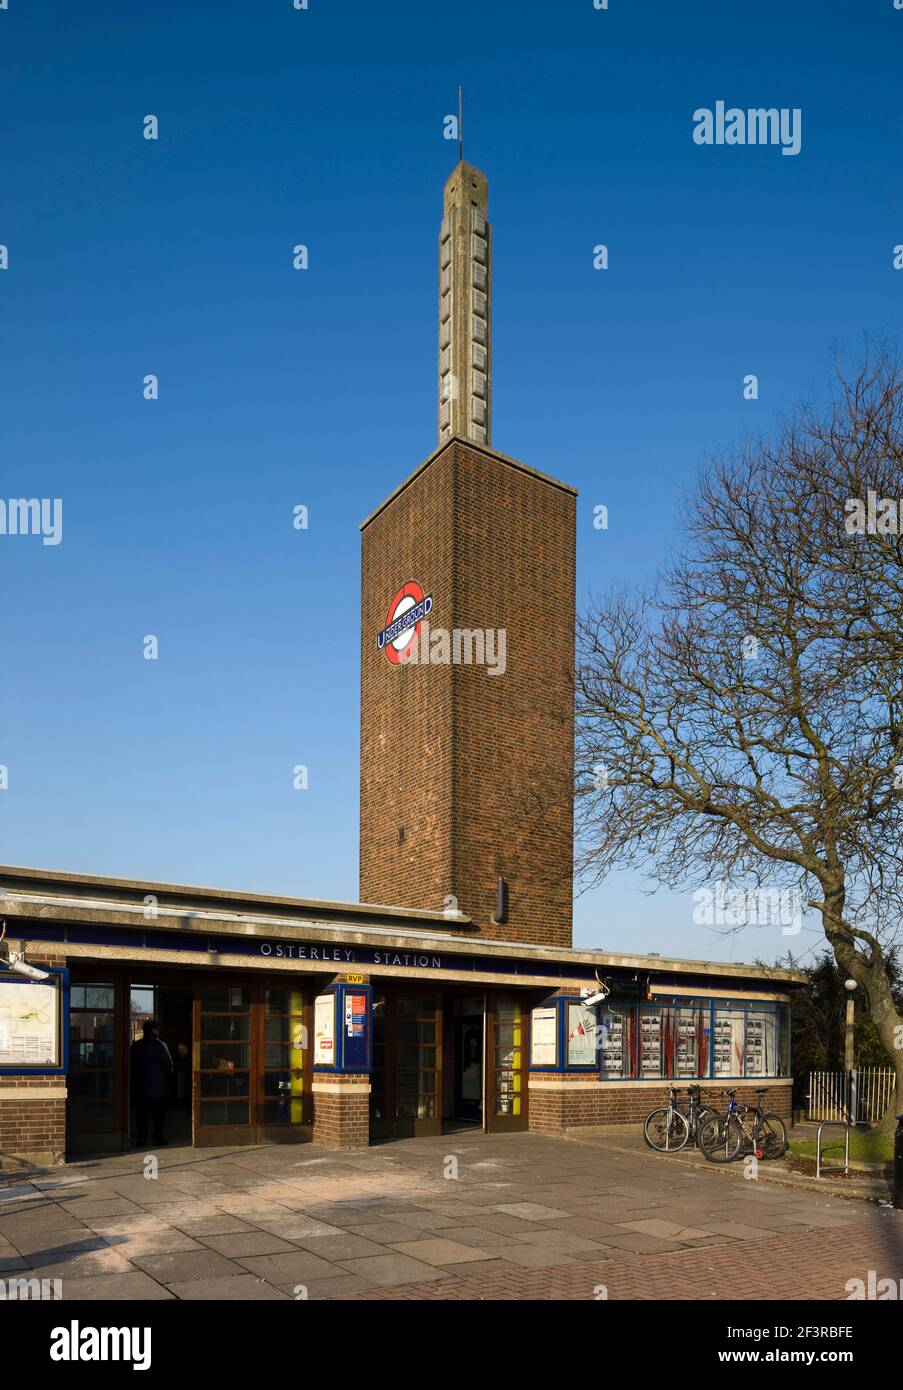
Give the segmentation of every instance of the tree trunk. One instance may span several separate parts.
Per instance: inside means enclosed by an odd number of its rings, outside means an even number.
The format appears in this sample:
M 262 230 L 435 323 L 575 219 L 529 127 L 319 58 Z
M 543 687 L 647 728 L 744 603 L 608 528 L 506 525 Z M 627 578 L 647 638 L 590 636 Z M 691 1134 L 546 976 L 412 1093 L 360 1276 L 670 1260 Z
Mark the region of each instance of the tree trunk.
M 895 1073 L 895 1092 L 886 1112 L 877 1125 L 877 1133 L 891 1135 L 896 1131 L 896 1115 L 903 1113 L 903 1019 L 897 1011 L 884 962 L 876 943 L 871 943 L 872 959 L 856 947 L 848 926 L 843 920 L 843 886 L 836 882 L 831 884 L 822 913 L 824 929 L 838 965 L 856 981 L 864 995 L 863 1001 Z
M 903 1039 L 903 1027 L 900 1027 L 892 1039 L 889 1046 L 882 1032 L 882 1041 L 889 1054 L 896 1076 L 895 1094 L 892 1096 L 886 1112 L 877 1125 L 875 1131 L 886 1136 L 893 1136 L 897 1127 L 897 1116 L 903 1113 L 903 1048 L 894 1045 L 894 1041 Z

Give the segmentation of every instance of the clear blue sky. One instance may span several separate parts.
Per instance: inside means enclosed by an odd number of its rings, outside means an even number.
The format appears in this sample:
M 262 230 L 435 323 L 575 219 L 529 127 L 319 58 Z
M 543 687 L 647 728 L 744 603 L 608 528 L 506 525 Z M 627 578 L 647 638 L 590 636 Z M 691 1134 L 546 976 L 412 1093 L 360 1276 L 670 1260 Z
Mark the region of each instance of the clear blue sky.
M 493 444 L 580 487 L 578 595 L 654 571 L 674 538 L 677 507 L 707 449 L 761 428 L 829 374 L 832 343 L 858 349 L 864 331 L 900 334 L 903 273 L 892 270 L 892 247 L 903 240 L 903 13 L 887 0 L 764 0 L 759 4 L 592 2 L 368 0 L 240 0 L 148 4 L 12 0 L 0 16 L 0 242 L 10 246 L 10 269 L 0 273 L 0 495 L 64 498 L 63 544 L 0 536 L 1 617 L 0 754 L 11 784 L 0 796 L 0 861 L 351 900 L 357 897 L 359 520 L 435 446 L 436 240 L 443 183 L 457 158 L 442 125 L 465 84 L 465 155 L 488 174 L 495 250 Z M 577 944 L 741 959 L 778 954 L 789 942 L 761 931 L 727 942 L 692 924 L 688 897 L 648 896 L 622 876 L 577 903 Z M 692 140 L 692 111 L 722 99 L 730 105 L 802 108 L 802 152 L 793 158 L 772 147 L 699 148 Z M 310 246 L 310 270 L 291 269 L 291 248 Z M 744 374 L 759 375 L 760 400 L 742 400 Z M 144 374 L 160 376 L 160 400 L 142 399 Z M 292 790 L 294 764 L 309 765 L 309 791 Z M 610 246 L 610 270 L 593 270 L 592 248 Z M 146 113 L 160 117 L 159 141 L 141 138 Z M 593 506 L 609 506 L 609 531 L 593 530 Z M 292 507 L 309 507 L 309 530 L 292 530 Z M 143 660 L 145 634 L 159 636 L 160 660 Z

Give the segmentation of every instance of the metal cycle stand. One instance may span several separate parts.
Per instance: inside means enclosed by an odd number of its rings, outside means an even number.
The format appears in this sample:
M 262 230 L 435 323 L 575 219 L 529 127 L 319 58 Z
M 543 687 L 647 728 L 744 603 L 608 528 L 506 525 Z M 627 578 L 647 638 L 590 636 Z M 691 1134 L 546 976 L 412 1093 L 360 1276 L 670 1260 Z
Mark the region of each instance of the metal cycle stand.
M 820 1123 L 817 1132 L 817 1163 L 816 1178 L 821 1177 L 823 1172 L 821 1157 L 822 1131 L 827 1127 L 836 1127 L 843 1128 L 845 1132 L 845 1158 L 843 1170 L 847 1176 L 849 1171 L 850 1124 L 846 1121 L 835 1121 L 825 1120 Z M 827 1172 L 840 1171 L 839 1166 L 823 1169 Z

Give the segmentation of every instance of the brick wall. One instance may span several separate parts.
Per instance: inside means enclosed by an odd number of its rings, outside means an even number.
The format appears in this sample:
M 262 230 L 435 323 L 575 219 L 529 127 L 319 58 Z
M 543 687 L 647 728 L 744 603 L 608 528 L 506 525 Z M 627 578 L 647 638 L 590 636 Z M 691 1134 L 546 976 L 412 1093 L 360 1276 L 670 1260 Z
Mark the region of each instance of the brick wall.
M 440 452 L 364 528 L 362 541 L 361 900 L 442 911 L 451 896 L 485 936 L 531 943 L 570 947 L 572 910 L 573 648 L 575 596 L 575 494 L 535 475 L 491 451 L 455 440 Z M 430 628 L 506 631 L 506 673 L 489 676 L 486 665 L 393 665 L 375 645 L 393 595 L 408 580 L 416 580 L 433 599 Z M 505 925 L 492 924 L 499 876 L 509 884 L 509 919 Z
M 328 1147 L 342 1149 L 363 1149 L 369 1145 L 369 1079 L 356 1075 L 331 1075 L 327 1078 L 315 1077 L 312 1088 L 313 1096 L 313 1142 Z
M 65 1146 L 65 1077 L 0 1077 L 0 1167 L 15 1168 L 23 1163 L 44 1166 L 63 1162 Z
M 573 1128 L 641 1123 L 650 1111 L 668 1102 L 668 1083 L 654 1087 L 624 1087 L 610 1083 L 587 1081 L 587 1077 L 576 1075 L 552 1078 L 546 1074 L 531 1074 L 529 1096 L 529 1129 L 534 1132 L 559 1135 Z M 769 1088 L 763 1099 L 764 1107 L 774 1111 L 790 1123 L 792 1086 L 788 1083 L 763 1081 Z M 718 1082 L 702 1087 L 702 1103 L 721 1112 L 727 1103 L 721 1094 L 722 1086 Z M 750 1105 L 756 1101 L 755 1082 L 747 1085 L 737 1084 L 737 1100 Z M 544 1089 L 551 1080 L 556 1089 Z
M 451 667 L 394 665 L 376 645 L 377 634 L 385 627 L 389 602 L 406 581 L 416 581 L 435 600 L 431 622 L 446 624 L 453 605 L 455 462 L 452 448 L 445 450 L 409 485 L 362 532 L 361 631 L 362 656 L 361 693 L 360 892 L 361 901 L 440 910 L 453 889 L 450 857 L 453 743 Z

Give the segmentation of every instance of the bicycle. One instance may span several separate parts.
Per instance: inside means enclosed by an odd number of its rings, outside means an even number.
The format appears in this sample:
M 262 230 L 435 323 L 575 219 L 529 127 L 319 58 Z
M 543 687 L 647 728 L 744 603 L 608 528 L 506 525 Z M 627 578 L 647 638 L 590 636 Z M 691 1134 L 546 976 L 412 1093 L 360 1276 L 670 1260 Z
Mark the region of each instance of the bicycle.
M 736 1087 L 721 1092 L 730 1099 L 725 1115 L 715 1115 L 706 1120 L 699 1132 L 698 1146 L 707 1160 L 714 1163 L 728 1163 L 742 1153 L 754 1153 L 757 1159 L 779 1159 L 787 1149 L 787 1136 L 784 1121 L 774 1112 L 763 1110 L 761 1098 L 770 1088 L 755 1088 L 757 1099 L 754 1105 L 749 1106 L 738 1103 L 735 1098 Z M 748 1128 L 747 1121 L 752 1116 L 752 1128 Z
M 649 1147 L 659 1152 L 675 1152 L 685 1147 L 688 1142 L 697 1143 L 700 1125 L 716 1114 L 710 1108 L 700 1105 L 701 1088 L 695 1085 L 688 1088 L 689 1105 L 685 1114 L 677 1098 L 678 1091 L 672 1085 L 669 1089 L 668 1105 L 654 1109 L 646 1117 L 643 1130 L 644 1140 Z

